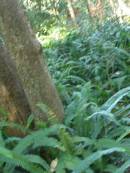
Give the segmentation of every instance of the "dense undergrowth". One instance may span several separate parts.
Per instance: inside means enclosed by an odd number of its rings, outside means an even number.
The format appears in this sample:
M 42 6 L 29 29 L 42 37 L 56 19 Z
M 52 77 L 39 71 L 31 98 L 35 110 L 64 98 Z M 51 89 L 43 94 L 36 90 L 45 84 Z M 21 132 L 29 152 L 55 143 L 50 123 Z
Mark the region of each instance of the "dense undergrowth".
M 52 75 L 65 107 L 65 119 L 63 124 L 56 124 L 49 127 L 43 123 L 44 124 L 37 125 L 37 129 L 34 133 L 29 127 L 33 119 L 32 117 L 29 118 L 26 127 L 22 127 L 19 125 L 9 124 L 5 121 L 0 122 L 1 133 L 0 134 L 0 164 L 1 172 L 6 173 L 12 173 L 25 170 L 32 173 L 48 173 L 52 172 L 61 173 L 114 173 L 122 173 L 128 170 L 130 163 L 130 140 L 129 136 L 130 132 L 130 106 L 129 102 L 130 96 L 130 89 L 129 85 L 130 81 L 130 26 L 127 24 L 120 24 L 116 21 L 110 21 L 101 26 L 93 33 L 84 34 L 77 31 L 69 33 L 66 38 L 59 41 L 51 42 L 44 46 L 44 52 L 46 55 L 50 71 Z M 21 129 L 30 134 L 23 138 L 17 137 L 9 137 L 4 132 L 4 128 L 8 126 L 15 126 L 15 128 Z M 44 105 L 40 104 L 40 108 L 44 111 Z
M 124 24 L 120 24 L 116 21 L 111 21 L 113 22 L 108 21 L 102 26 L 93 33 L 89 33 L 86 35 L 81 34 L 83 33 L 77 32 L 69 33 L 67 37 L 63 40 L 57 42 L 51 43 L 47 45 L 47 49 L 45 49 L 46 57 L 49 57 L 49 62 L 50 70 L 56 82 L 56 84 L 66 103 L 71 96 L 73 92 L 78 90 L 87 82 L 91 82 L 91 88 L 94 92 L 94 96 L 92 98 L 96 98 L 95 102 L 100 104 L 104 102 L 108 98 L 117 91 L 124 87 L 129 86 L 130 62 L 129 56 L 130 50 L 130 27 Z

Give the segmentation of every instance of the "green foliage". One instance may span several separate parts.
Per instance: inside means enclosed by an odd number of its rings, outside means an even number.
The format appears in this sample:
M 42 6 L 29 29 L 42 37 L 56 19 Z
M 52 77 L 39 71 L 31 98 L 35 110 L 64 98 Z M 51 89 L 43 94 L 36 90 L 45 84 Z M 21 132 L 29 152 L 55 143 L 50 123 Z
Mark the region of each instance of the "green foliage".
M 36 155 L 34 151 L 38 151 L 39 148 L 44 146 L 47 147 L 57 148 L 62 149 L 59 142 L 54 138 L 48 136 L 55 135 L 56 135 L 61 127 L 64 127 L 61 125 L 56 125 L 47 129 L 39 130 L 33 133 L 22 139 L 23 138 L 19 138 L 19 140 L 17 140 L 12 137 L 5 138 L 1 136 L 0 153 L 1 157 L 0 161 L 1 163 L 1 167 L 3 164 L 5 165 L 3 171 L 4 172 L 14 172 L 15 167 L 21 167 L 26 170 L 32 173 L 36 172 L 39 173 L 45 172 L 45 170 L 49 172 L 49 166 L 47 162 L 43 159 L 40 156 Z M 9 149 L 6 148 L 10 147 L 9 148 Z
M 102 106 L 98 107 L 93 103 L 87 104 L 88 100 L 86 99 L 87 95 L 91 91 L 89 82 L 82 90 L 82 94 L 75 99 L 76 97 L 73 98 L 73 102 L 66 107 L 66 112 L 72 114 L 71 118 L 69 118 L 69 114 L 65 119 L 66 126 L 61 124 L 54 125 L 47 128 L 42 128 L 34 132 L 32 132 L 24 138 L 17 138 L 4 136 L 1 130 L 0 139 L 0 157 L 1 169 L 3 173 L 7 172 L 12 173 L 21 167 L 23 170 L 27 170 L 31 173 L 37 172 L 38 173 L 46 172 L 47 173 L 51 172 L 52 168 L 58 173 L 73 172 L 71 173 L 94 172 L 111 172 L 109 173 L 118 172 L 123 173 L 129 167 L 130 157 L 130 141 L 129 136 L 130 130 L 129 125 L 125 122 L 124 124 L 123 118 L 126 117 L 129 123 L 129 117 L 125 115 L 127 110 L 125 106 L 119 104 L 130 94 L 130 87 L 124 88 L 118 92 L 105 102 Z M 39 156 L 40 152 L 43 149 L 49 151 L 49 159 L 46 159 L 46 155 Z M 54 160 L 56 164 L 52 166 Z M 91 109 L 89 110 L 89 105 Z
M 26 12 L 29 19 L 33 28 L 37 33 L 40 36 L 51 34 L 50 33 L 57 25 L 63 27 L 64 25 L 64 21 L 66 17 L 65 12 L 67 8 L 66 2 L 62 0 L 58 0 L 54 1 L 46 0 L 45 1 L 41 0 L 33 0 L 27 1 L 29 0 L 23 0 L 23 3 L 26 9 Z M 59 16 L 60 14 L 60 18 Z
M 110 20 L 99 26 L 94 27 L 90 22 L 85 23 L 88 19 L 85 14 L 85 6 L 79 18 L 83 20 L 77 22 L 80 26 L 75 30 L 71 31 L 72 27 L 65 33 L 65 37 L 57 41 L 51 41 L 47 44 L 43 46 L 45 55 L 48 63 L 49 69 L 59 92 L 65 108 L 65 118 L 63 124 L 57 124 L 54 113 L 45 105 L 40 103 L 36 106 L 50 117 L 49 122 L 46 123 L 39 120 L 35 122 L 36 130 L 32 131 L 29 127 L 34 120 L 34 115 L 30 116 L 25 127 L 18 124 L 12 123 L 5 121 L 0 121 L 0 171 L 4 173 L 11 173 L 19 171 L 23 172 L 26 171 L 32 173 L 49 173 L 53 172 L 60 173 L 114 173 L 123 173 L 128 170 L 130 163 L 130 105 L 129 101 L 130 97 L 130 89 L 129 85 L 130 81 L 130 26 L 125 23 L 121 24 L 116 20 Z M 55 1 L 29 0 L 31 1 L 24 0 L 26 7 L 26 11 L 38 36 L 42 36 L 49 35 L 56 27 L 60 25 L 64 26 L 66 17 L 64 13 L 67 9 L 67 5 L 65 1 L 59 0 Z M 14 136 L 10 137 L 3 130 L 8 127 L 12 127 L 28 134 L 24 138 Z M 80 11 L 85 1 L 77 3 L 77 7 Z M 6 112 L 1 108 L 0 113 L 6 116 Z
M 55 80 L 55 82 L 63 100 L 66 103 L 70 102 L 70 98 L 73 94 L 74 91 L 80 91 L 84 84 L 91 81 L 92 89 L 94 94 L 94 98 L 97 99 L 95 103 L 101 104 L 113 94 L 122 88 L 129 86 L 130 80 L 129 76 L 130 72 L 129 71 L 130 67 L 129 63 L 130 53 L 130 29 L 128 25 L 124 24 L 119 24 L 118 21 L 108 21 L 92 34 L 91 32 L 86 35 L 82 35 L 81 33 L 75 32 L 70 33 L 64 40 L 60 40 L 59 42 L 55 42 L 47 45 L 46 48 L 44 45 L 44 51 L 48 60 L 48 64 L 52 75 Z

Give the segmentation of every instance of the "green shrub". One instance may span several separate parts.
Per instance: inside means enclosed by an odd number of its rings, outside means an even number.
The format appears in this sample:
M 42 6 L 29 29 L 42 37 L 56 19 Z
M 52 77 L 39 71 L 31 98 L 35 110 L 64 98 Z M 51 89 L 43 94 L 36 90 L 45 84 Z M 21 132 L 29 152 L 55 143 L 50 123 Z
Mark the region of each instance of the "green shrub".
M 122 101 L 129 96 L 130 92 L 130 87 L 125 88 L 119 91 L 105 102 L 102 106 L 98 107 L 94 102 L 89 102 L 88 99 L 91 94 L 89 94 L 87 99 L 87 93 L 91 93 L 91 86 L 89 82 L 88 84 L 84 86 L 81 93 L 77 93 L 73 98 L 71 103 L 67 106 L 66 111 L 66 116 L 64 125 L 60 124 L 54 125 L 47 128 L 42 128 L 36 131 L 31 133 L 23 138 L 19 138 L 13 137 L 3 136 L 3 127 L 8 125 L 6 122 L 1 122 L 0 125 L 1 129 L 0 140 L 0 166 L 3 173 L 7 172 L 12 173 L 17 169 L 21 168 L 31 173 L 50 173 L 53 167 L 56 173 L 65 173 L 69 172 L 76 173 L 87 173 L 98 172 L 102 173 L 107 172 L 113 173 L 114 172 L 119 173 L 123 173 L 129 167 L 130 159 L 130 141 L 129 136 L 130 130 L 129 125 L 130 121 L 129 114 L 130 105 L 121 105 Z M 42 148 L 46 151 L 48 151 L 49 159 L 45 155 L 39 156 Z M 52 168 L 52 164 L 55 160 L 55 164 Z
M 129 73 L 130 65 L 129 61 L 130 55 L 130 28 L 128 24 L 119 24 L 118 21 L 108 21 L 106 23 L 93 33 L 88 33 L 86 37 L 77 32 L 73 32 L 68 35 L 65 40 L 60 40 L 62 41 L 52 43 L 46 46 L 44 49 L 48 62 L 49 67 L 50 71 L 61 94 L 62 99 L 66 103 L 68 103 L 73 92 L 79 90 L 79 86 L 83 86 L 87 82 L 91 82 L 93 91 L 97 99 L 96 103 L 101 104 L 107 99 L 120 89 L 129 86 L 130 80 Z

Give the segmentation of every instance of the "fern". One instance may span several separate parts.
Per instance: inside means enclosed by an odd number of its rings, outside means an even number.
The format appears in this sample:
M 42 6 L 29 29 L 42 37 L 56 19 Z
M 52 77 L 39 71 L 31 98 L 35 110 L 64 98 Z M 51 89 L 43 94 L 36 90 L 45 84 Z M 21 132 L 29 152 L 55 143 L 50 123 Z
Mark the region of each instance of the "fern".
M 121 167 L 116 169 L 115 172 L 116 173 L 124 173 L 127 169 L 128 168 L 130 167 L 130 160 L 129 160 L 125 162 Z
M 79 161 L 79 164 L 75 169 L 73 172 L 74 173 L 82 173 L 80 172 L 84 171 L 89 168 L 90 165 L 94 163 L 94 162 L 102 157 L 102 156 L 112 154 L 110 153 L 117 152 L 125 152 L 125 149 L 116 147 L 114 148 L 113 148 L 101 151 L 98 151 L 92 154 L 88 157 L 82 161 L 81 160 L 81 164 Z
M 125 88 L 121 90 L 111 97 L 101 108 L 102 109 L 108 111 L 106 112 L 111 112 L 112 110 L 116 105 L 122 98 L 130 93 L 130 87 L 126 87 L 128 88 Z
M 34 172 L 40 173 L 44 173 L 43 169 L 38 166 L 34 165 L 31 160 L 30 161 L 26 155 L 19 154 L 14 152 L 2 147 L 0 147 L 0 153 L 2 161 L 15 166 L 19 166 L 25 169 L 26 170 L 31 172 L 32 173 L 36 173 Z M 6 169 L 6 166 L 5 168 L 6 172 L 10 172 L 10 170 Z M 38 160 L 37 158 L 37 161 L 39 164 Z
M 17 145 L 14 149 L 14 151 L 15 151 L 19 153 L 25 152 L 28 147 L 34 146 L 35 147 L 46 146 L 55 147 L 53 148 L 59 147 L 60 149 L 60 144 L 57 140 L 52 138 L 48 138 L 48 136 L 57 134 L 60 129 L 61 128 L 65 126 L 62 125 L 56 125 L 52 126 L 52 127 L 41 130 L 36 131 L 22 139 Z
M 66 152 L 68 152 L 68 153 L 73 155 L 73 154 L 75 151 L 75 147 L 72 139 L 69 133 L 67 132 L 63 129 L 61 129 L 59 135 L 61 142 L 62 143 L 64 147 Z

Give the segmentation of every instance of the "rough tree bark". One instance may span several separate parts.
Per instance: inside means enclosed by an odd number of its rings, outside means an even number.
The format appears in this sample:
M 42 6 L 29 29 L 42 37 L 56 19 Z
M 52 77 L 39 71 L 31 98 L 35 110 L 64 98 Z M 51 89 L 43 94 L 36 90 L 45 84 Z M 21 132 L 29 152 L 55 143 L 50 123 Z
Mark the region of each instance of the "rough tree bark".
M 72 0 L 67 0 L 67 3 L 69 15 L 67 16 L 71 16 L 70 17 L 76 27 L 77 25 L 76 16 L 75 11 L 73 7 Z
M 6 115 L 6 119 L 13 122 L 17 122 L 25 125 L 28 117 L 31 114 L 31 110 L 26 96 L 24 91 L 16 69 L 14 64 L 11 58 L 9 53 L 4 45 L 0 43 L 0 109 L 1 109 L 0 113 L 0 117 L 3 121 L 3 115 Z M 16 136 L 24 136 L 25 134 L 24 132 L 18 129 L 10 128 L 9 127 L 5 129 L 6 133 L 6 134 Z
M 103 4 L 103 0 L 97 0 L 96 3 L 94 3 L 90 0 L 88 0 L 86 1 L 87 5 L 88 12 L 90 19 L 91 20 L 95 19 L 96 16 L 96 22 L 98 18 L 100 22 L 102 22 L 104 14 Z
M 60 121 L 63 117 L 63 107 L 55 88 L 49 75 L 45 61 L 43 61 L 41 44 L 40 46 L 39 42 L 36 39 L 34 34 L 26 17 L 23 10 L 22 10 L 18 1 L 16 0 L 0 0 L 0 16 L 1 20 L 0 25 L 4 40 L 8 49 L 13 56 L 12 56 L 17 68 L 18 74 L 20 76 L 21 82 L 31 108 L 32 112 L 34 112 L 36 116 L 40 116 L 40 118 L 47 119 L 46 115 L 42 113 L 40 114 L 38 109 L 36 108 L 36 104 L 41 102 L 45 104 L 50 107 L 50 108 L 55 114 Z
M 8 116 L 7 118 L 12 121 L 22 122 L 23 123 L 30 114 L 31 112 L 30 107 L 23 89 L 22 86 L 21 82 L 17 73 L 17 71 L 13 62 L 11 59 L 9 54 L 7 50 L 3 44 L 1 42 L 0 45 L 0 107 L 3 107 L 8 112 Z
M 110 5 L 113 13 L 115 16 L 116 12 L 116 8 L 115 3 L 113 0 L 109 0 Z

